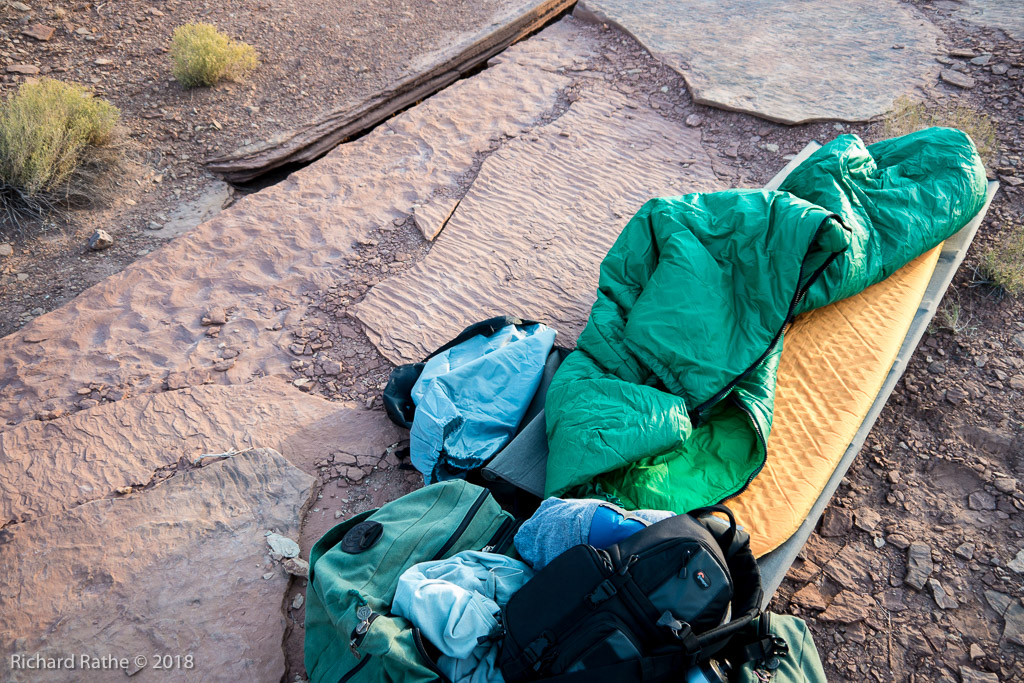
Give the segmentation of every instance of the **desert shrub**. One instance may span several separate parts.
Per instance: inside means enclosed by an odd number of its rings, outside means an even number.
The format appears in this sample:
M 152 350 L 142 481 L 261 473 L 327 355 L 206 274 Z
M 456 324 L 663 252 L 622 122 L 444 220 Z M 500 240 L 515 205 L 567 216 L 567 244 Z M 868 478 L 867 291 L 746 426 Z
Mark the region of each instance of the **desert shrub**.
M 929 326 L 929 333 L 933 334 L 939 331 L 945 331 L 954 336 L 971 337 L 977 332 L 977 326 L 972 316 L 963 310 L 958 298 L 951 299 L 947 298 L 937 311 Z
M 175 29 L 171 42 L 171 54 L 174 78 L 186 87 L 211 86 L 224 79 L 234 80 L 239 79 L 258 65 L 257 53 L 253 47 L 243 42 L 234 40 L 217 30 L 215 26 L 207 23 L 189 23 Z
M 908 134 L 925 128 L 938 126 L 958 129 L 968 134 L 973 141 L 983 162 L 988 166 L 994 160 L 998 147 L 995 127 L 990 118 L 967 103 L 959 102 L 948 102 L 944 104 L 931 106 L 902 96 L 895 101 L 894 108 L 883 120 L 884 137 L 893 137 Z
M 8 212 L 19 211 L 38 214 L 56 203 L 76 197 L 89 195 L 89 186 L 109 156 L 120 112 L 111 103 L 95 97 L 81 86 L 44 78 L 22 84 L 0 107 L 0 203 Z
M 982 258 L 981 271 L 987 281 L 996 286 L 1000 287 L 1012 296 L 1018 296 L 1024 293 L 1024 225 L 1017 225 L 999 242 L 988 250 Z

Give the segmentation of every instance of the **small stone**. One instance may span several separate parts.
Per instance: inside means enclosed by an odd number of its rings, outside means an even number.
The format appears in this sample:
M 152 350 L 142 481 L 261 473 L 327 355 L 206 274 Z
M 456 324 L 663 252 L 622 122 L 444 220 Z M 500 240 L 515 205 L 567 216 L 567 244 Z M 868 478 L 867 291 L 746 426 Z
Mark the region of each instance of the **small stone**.
M 337 510 L 334 514 L 335 519 L 339 519 L 341 518 L 343 513 L 342 512 L 341 510 Z
M 114 60 L 108 58 L 100 57 L 94 60 L 94 64 L 100 66 L 105 66 L 113 64 Z
M 884 538 L 880 536 L 875 536 L 872 541 L 874 546 L 879 549 L 885 546 L 886 542 Z
M 133 487 L 129 486 L 124 486 L 116 488 L 116 492 L 121 495 L 127 495 L 133 492 Z
M 881 520 L 881 516 L 876 512 L 869 508 L 859 508 L 855 514 L 855 524 L 860 529 L 868 532 L 873 531 Z
M 775 143 L 764 143 L 764 149 L 771 153 L 778 153 L 779 149 L 779 145 Z
M 224 359 L 216 361 L 213 365 L 213 370 L 217 372 L 224 372 L 232 368 L 235 363 L 235 359 Z
M 13 255 L 13 247 L 9 244 L 5 243 L 0 245 L 0 257 L 8 257 Z
M 1019 645 L 1024 646 L 1024 608 L 1020 601 L 1014 601 L 1009 606 L 1003 615 L 1005 622 L 1003 633 L 1003 638 Z
M 932 374 L 940 375 L 945 373 L 945 366 L 942 362 L 938 361 L 934 361 L 927 366 L 928 372 Z
M 308 378 L 298 378 L 292 382 L 293 386 L 298 387 L 301 391 L 308 392 L 312 389 L 314 385 L 314 381 Z
M 226 310 L 222 307 L 213 307 L 202 317 L 201 324 L 204 326 L 217 326 L 226 324 Z
M 813 584 L 807 584 L 793 595 L 792 601 L 802 607 L 817 611 L 824 611 L 828 606 L 828 602 L 821 593 L 819 588 Z
M 959 671 L 961 680 L 961 683 L 999 683 L 999 678 L 996 674 L 988 672 L 982 672 L 964 667 L 960 667 Z
M 83 396 L 90 394 L 93 390 L 89 387 L 80 387 L 76 392 L 78 395 Z
M 974 554 L 975 548 L 974 544 L 968 543 L 963 543 L 954 550 L 954 554 L 964 560 L 971 560 Z
M 822 537 L 837 537 L 844 536 L 851 531 L 853 523 L 853 512 L 847 509 L 838 507 L 829 506 L 822 515 L 822 519 L 821 528 L 819 532 Z
M 969 494 L 968 499 L 968 507 L 973 510 L 982 511 L 990 511 L 996 509 L 996 500 L 994 496 L 983 490 L 978 490 Z
M 1015 334 L 1012 338 L 1014 343 L 1020 348 L 1024 349 L 1024 332 Z
M 40 73 L 40 70 L 38 66 L 23 64 L 12 64 L 6 66 L 6 72 L 8 73 L 24 75 L 36 75 Z
M 1024 179 L 1016 176 L 1010 175 L 1001 175 L 1000 178 L 1003 182 L 1012 187 L 1018 187 L 1024 184 Z
M 1018 574 L 1024 574 L 1024 549 L 1020 549 L 1017 553 L 1014 559 L 1007 563 L 1006 567 Z
M 685 125 L 689 127 L 700 127 L 704 120 L 703 116 L 696 114 L 690 114 L 685 120 Z
M 1002 75 L 1006 74 L 1010 67 L 1010 65 L 1005 63 L 999 63 L 991 66 L 991 72 L 995 75 Z
M 947 83 L 963 89 L 970 89 L 975 87 L 976 83 L 974 79 L 967 75 L 950 69 L 943 69 L 940 73 L 940 79 Z
M 325 375 L 336 376 L 341 374 L 343 367 L 341 363 L 333 360 L 327 360 L 321 361 L 321 366 Z
M 954 386 L 946 390 L 945 397 L 948 402 L 955 405 L 960 403 L 967 397 L 967 393 L 960 388 Z
M 272 572 L 267 572 L 269 573 L 264 573 L 262 577 L 265 580 L 269 580 L 273 578 L 275 574 Z
M 231 359 L 236 358 L 239 354 L 239 350 L 232 348 L 225 348 L 222 352 L 222 359 Z
M 296 610 L 301 608 L 304 602 L 304 597 L 301 593 L 297 593 L 294 597 L 290 607 L 295 610 Z
M 1017 374 L 1009 379 L 1009 383 L 1010 387 L 1017 390 L 1024 391 L 1024 374 Z
M 286 558 L 293 558 L 298 556 L 300 552 L 298 544 L 293 540 L 276 533 L 270 533 L 266 534 L 266 540 L 272 551 Z
M 820 620 L 826 622 L 836 622 L 848 624 L 863 620 L 869 616 L 871 610 L 876 604 L 872 597 L 848 590 L 843 590 L 836 597 L 826 610 L 819 615 Z
M 976 643 L 971 643 L 969 650 L 969 655 L 972 660 L 985 657 L 985 653 L 983 649 Z
M 955 48 L 948 53 L 951 57 L 960 58 L 966 58 L 970 59 L 976 56 L 976 54 L 973 49 L 969 48 Z
M 298 557 L 290 557 L 282 560 L 282 566 L 290 575 L 301 577 L 308 577 L 309 569 L 309 563 Z
M 104 230 L 98 228 L 90 237 L 88 241 L 88 248 L 95 251 L 106 249 L 113 245 L 114 241 L 111 235 Z
M 21 30 L 22 34 L 37 40 L 45 42 L 50 40 L 53 36 L 55 32 L 55 28 L 38 23 L 34 23 Z
M 938 606 L 943 610 L 954 609 L 959 607 L 958 601 L 946 592 L 944 588 L 938 580 L 934 579 L 929 579 L 928 584 L 932 592 L 933 598 Z
M 1001 616 L 1005 614 L 1010 606 L 1014 603 L 1014 599 L 1006 594 L 991 590 L 985 590 L 984 593 L 986 600 L 991 607 Z
M 892 588 L 879 593 L 874 596 L 880 605 L 891 612 L 900 612 L 906 609 L 904 590 Z
M 922 590 L 933 570 L 934 566 L 931 555 L 931 548 L 923 542 L 912 542 L 909 547 L 907 563 L 907 573 L 904 579 L 905 583 L 918 590 Z
M 900 550 L 905 550 L 910 546 L 910 541 L 904 536 L 898 533 L 888 534 L 886 538 L 887 542 Z
M 996 477 L 994 481 L 994 486 L 1000 493 L 1007 494 L 1012 494 L 1017 488 L 1018 483 L 1017 480 L 1009 477 Z

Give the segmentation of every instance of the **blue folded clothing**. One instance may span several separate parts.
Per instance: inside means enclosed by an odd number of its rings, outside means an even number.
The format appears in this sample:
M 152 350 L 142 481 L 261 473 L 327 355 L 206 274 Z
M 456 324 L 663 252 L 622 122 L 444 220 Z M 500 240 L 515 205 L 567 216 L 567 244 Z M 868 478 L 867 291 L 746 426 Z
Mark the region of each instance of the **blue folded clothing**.
M 651 510 L 626 511 L 610 503 L 594 500 L 548 498 L 542 502 L 539 508 L 519 529 L 514 539 L 514 544 L 519 556 L 537 572 L 556 557 L 575 545 L 586 544 L 603 549 L 615 544 L 651 524 L 675 515 L 671 512 Z
M 429 359 L 410 393 L 416 409 L 410 436 L 410 459 L 414 466 L 423 473 L 426 484 L 449 479 L 481 466 L 512 438 L 538 388 L 556 333 L 541 323 L 520 327 L 509 325 L 489 336 L 477 335 Z

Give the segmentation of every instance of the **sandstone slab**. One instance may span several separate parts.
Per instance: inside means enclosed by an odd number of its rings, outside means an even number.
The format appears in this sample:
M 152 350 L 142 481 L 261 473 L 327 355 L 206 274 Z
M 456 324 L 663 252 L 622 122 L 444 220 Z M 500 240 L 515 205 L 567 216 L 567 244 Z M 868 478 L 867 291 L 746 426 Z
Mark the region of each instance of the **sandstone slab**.
M 616 24 L 637 38 L 651 53 L 682 74 L 698 103 L 739 111 L 790 124 L 825 119 L 864 121 L 888 112 L 895 98 L 934 83 L 939 68 L 935 60 L 942 33 L 922 16 L 896 0 L 769 0 L 753 3 L 742 0 L 651 0 L 643 3 L 626 0 L 586 0 L 578 5 L 577 14 Z
M 291 375 L 290 334 L 307 310 L 303 293 L 351 282 L 350 259 L 357 259 L 356 240 L 412 213 L 412 207 L 439 195 L 463 192 L 464 178 L 497 141 L 516 137 L 546 119 L 573 81 L 568 69 L 595 49 L 580 37 L 591 28 L 563 21 L 492 59 L 490 68 L 473 78 L 462 80 L 355 141 L 342 146 L 278 184 L 244 198 L 211 219 L 93 287 L 59 309 L 39 317 L 0 342 L 0 431 L 35 416 L 43 405 L 68 411 L 78 402 L 77 389 L 97 382 L 137 395 L 161 385 L 169 372 L 209 371 L 222 343 L 242 352 L 232 367 L 212 374 L 214 383 L 244 384 L 256 376 Z M 230 318 L 215 338 L 199 323 L 211 301 L 230 310 Z
M 52 421 L 31 421 L 0 433 L 0 524 L 22 521 L 64 511 L 76 505 L 111 495 L 119 488 L 146 485 L 160 469 L 176 465 L 181 458 L 190 461 L 203 453 L 219 453 L 261 446 L 280 448 L 293 434 L 326 419 L 340 408 L 325 400 L 301 394 L 279 380 L 270 379 L 238 387 L 207 386 L 147 395 L 100 406 Z M 305 463 L 308 472 L 313 473 L 312 463 Z
M 958 3 L 956 14 L 961 18 L 980 26 L 1000 29 L 1006 33 L 1015 40 L 1024 41 L 1024 13 L 1019 3 L 1014 0 L 967 0 L 962 3 Z
M 502 313 L 541 321 L 556 329 L 562 345 L 572 345 L 584 325 L 595 296 L 599 264 L 627 220 L 651 197 L 721 189 L 702 144 L 699 131 L 671 122 L 653 110 L 638 106 L 616 91 L 584 91 L 562 116 L 528 135 L 513 140 L 485 160 L 475 180 L 426 258 L 413 268 L 374 287 L 355 308 L 357 317 L 367 326 L 367 334 L 384 356 L 397 363 L 419 360 L 469 324 Z
M 270 560 L 264 534 L 271 529 L 291 538 L 298 536 L 300 512 L 309 497 L 311 479 L 272 450 L 252 450 L 177 476 L 149 490 L 123 498 L 98 500 L 59 514 L 8 527 L 0 558 L 0 603 L 18 605 L 18 610 L 6 610 L 0 629 L 0 655 L 7 666 L 11 654 L 122 656 L 132 658 L 128 668 L 93 677 L 80 671 L 5 671 L 5 681 L 123 680 L 128 672 L 135 681 L 179 680 L 184 681 L 227 680 L 275 681 L 283 678 L 286 666 L 282 646 L 286 622 L 281 608 L 291 577 Z M 192 655 L 193 669 L 153 670 L 154 655 Z M 151 660 L 140 668 L 134 658 L 139 654 Z

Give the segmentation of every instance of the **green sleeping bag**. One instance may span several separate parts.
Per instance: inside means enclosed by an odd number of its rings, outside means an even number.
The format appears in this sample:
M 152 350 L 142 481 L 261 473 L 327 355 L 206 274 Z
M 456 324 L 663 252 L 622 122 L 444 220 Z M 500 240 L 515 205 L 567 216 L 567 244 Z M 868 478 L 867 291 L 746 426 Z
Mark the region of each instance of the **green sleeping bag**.
M 778 191 L 737 190 L 649 200 L 628 223 L 602 263 L 597 298 L 577 346 L 556 373 L 547 396 L 546 413 L 549 448 L 545 494 L 603 498 L 631 509 L 647 508 L 685 512 L 739 494 L 763 467 L 772 419 L 776 373 L 786 327 L 795 315 L 858 293 L 957 232 L 983 207 L 986 187 L 985 169 L 970 138 L 958 130 L 934 128 L 867 146 L 856 136 L 844 135 L 819 149 L 789 175 Z

